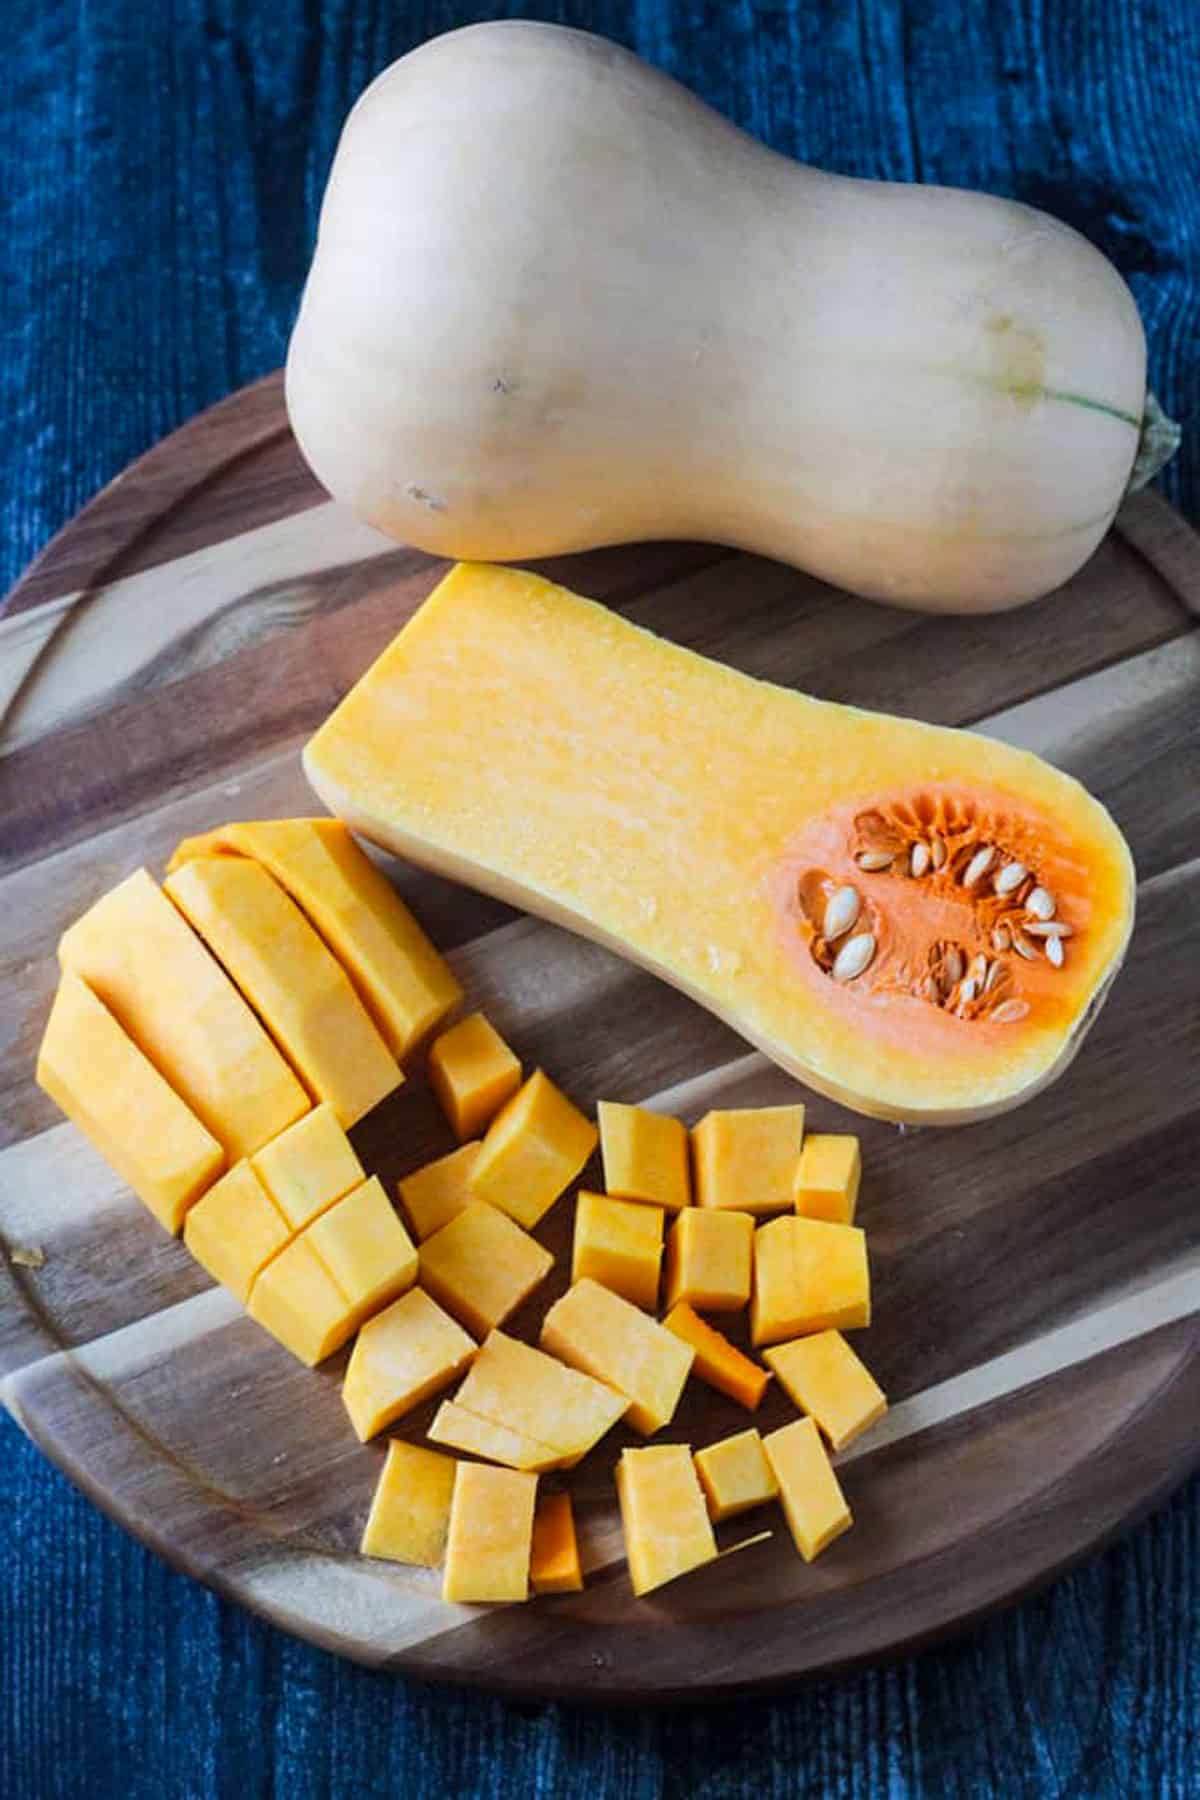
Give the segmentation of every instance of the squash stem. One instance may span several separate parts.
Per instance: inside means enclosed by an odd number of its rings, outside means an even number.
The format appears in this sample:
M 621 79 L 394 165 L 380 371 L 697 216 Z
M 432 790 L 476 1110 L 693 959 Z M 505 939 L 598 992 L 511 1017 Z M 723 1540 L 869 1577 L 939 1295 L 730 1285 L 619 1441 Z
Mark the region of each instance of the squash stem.
M 1180 444 L 1182 433 L 1180 425 L 1165 414 L 1153 392 L 1148 390 L 1142 419 L 1138 449 L 1126 490 L 1126 494 L 1136 493 L 1149 484 L 1176 452 Z

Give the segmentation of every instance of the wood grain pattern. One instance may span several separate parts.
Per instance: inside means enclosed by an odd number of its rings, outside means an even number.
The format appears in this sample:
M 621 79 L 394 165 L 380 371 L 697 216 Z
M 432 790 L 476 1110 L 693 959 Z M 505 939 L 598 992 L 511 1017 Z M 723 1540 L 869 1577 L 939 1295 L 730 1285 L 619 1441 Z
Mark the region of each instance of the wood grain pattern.
M 654 628 L 751 671 L 838 699 L 976 727 L 1036 749 L 1080 776 L 1113 808 L 1133 847 L 1141 878 L 1139 921 L 1126 971 L 1072 1072 L 1020 1112 L 956 1133 L 901 1133 L 812 1100 L 813 1126 L 861 1132 L 878 1316 L 862 1348 L 896 1404 L 888 1427 L 844 1459 L 859 1527 L 810 1570 L 782 1535 L 648 1602 L 633 1603 L 620 1558 L 610 1475 L 621 1434 L 589 1456 L 576 1478 L 589 1590 L 511 1610 L 443 1608 L 432 1577 L 362 1561 L 354 1552 L 382 1451 L 353 1439 L 336 1390 L 342 1360 L 306 1372 L 244 1318 L 127 1194 L 31 1083 L 32 1059 L 51 991 L 57 932 L 96 892 L 143 860 L 159 868 L 177 838 L 227 819 L 310 809 L 296 747 L 438 578 L 432 560 L 376 539 L 322 500 L 290 445 L 273 379 L 204 416 L 139 462 L 50 547 L 0 620 L 0 984 L 0 1365 L 6 1402 L 28 1431 L 96 1500 L 174 1561 L 294 1630 L 367 1661 L 520 1690 L 631 1697 L 761 1686 L 919 1641 L 1042 1580 L 1152 1501 L 1190 1466 L 1200 1385 L 1200 1228 L 1188 1199 L 1200 1144 L 1195 1072 L 1200 1041 L 1200 653 L 1198 544 L 1160 500 L 1142 495 L 1076 581 L 1018 619 L 929 620 L 854 601 L 799 573 L 710 546 L 639 545 L 542 566 Z M 763 1103 L 796 1095 L 796 1085 L 679 995 L 594 946 L 424 874 L 387 864 L 469 986 L 529 1058 L 542 1061 L 581 1099 L 663 1097 L 690 1119 L 712 1104 Z M 420 1078 L 355 1131 L 364 1159 L 389 1181 L 450 1144 Z M 697 1443 L 734 1428 L 743 1415 L 693 1383 L 669 1435 Z M 532 1327 L 564 1281 L 569 1208 L 559 1206 L 540 1232 L 561 1262 L 521 1323 Z M 44 1267 L 14 1266 L 4 1251 L 37 1242 Z M 776 1395 L 763 1411 L 768 1427 L 788 1415 Z M 404 1426 L 422 1432 L 432 1404 Z

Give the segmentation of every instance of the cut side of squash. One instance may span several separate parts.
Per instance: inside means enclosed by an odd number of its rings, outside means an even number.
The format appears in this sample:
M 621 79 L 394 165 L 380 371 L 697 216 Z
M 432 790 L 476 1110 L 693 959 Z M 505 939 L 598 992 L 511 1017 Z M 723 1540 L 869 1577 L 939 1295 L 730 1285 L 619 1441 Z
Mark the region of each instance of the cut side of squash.
M 507 568 L 463 564 L 451 572 L 306 747 L 305 768 L 318 795 L 356 830 L 406 857 L 603 941 L 692 995 L 811 1087 L 866 1114 L 922 1123 L 961 1123 L 1010 1109 L 1052 1081 L 1069 1064 L 1123 957 L 1134 919 L 1134 873 L 1129 851 L 1109 815 L 1078 783 L 1030 754 L 979 736 L 822 702 L 754 680 L 664 641 L 534 575 Z

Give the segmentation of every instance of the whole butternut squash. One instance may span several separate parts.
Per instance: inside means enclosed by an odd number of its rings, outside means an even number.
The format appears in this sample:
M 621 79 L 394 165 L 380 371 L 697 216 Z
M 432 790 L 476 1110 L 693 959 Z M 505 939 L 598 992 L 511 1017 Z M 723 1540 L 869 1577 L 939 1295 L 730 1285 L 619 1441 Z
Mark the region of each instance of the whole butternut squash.
M 857 592 L 911 607 L 963 611 L 1005 608 L 1044 593 L 1070 576 L 1102 538 L 1130 481 L 1146 409 L 1144 337 L 1132 295 L 1108 260 L 1069 227 L 1022 205 L 970 192 L 843 179 L 790 162 L 744 135 L 681 87 L 606 40 L 550 25 L 500 21 L 439 37 L 393 65 L 362 96 L 347 122 L 324 198 L 318 244 L 287 362 L 290 420 L 307 459 L 331 492 L 388 534 L 442 556 L 494 560 L 534 557 L 638 538 L 689 537 L 726 542 L 792 562 Z

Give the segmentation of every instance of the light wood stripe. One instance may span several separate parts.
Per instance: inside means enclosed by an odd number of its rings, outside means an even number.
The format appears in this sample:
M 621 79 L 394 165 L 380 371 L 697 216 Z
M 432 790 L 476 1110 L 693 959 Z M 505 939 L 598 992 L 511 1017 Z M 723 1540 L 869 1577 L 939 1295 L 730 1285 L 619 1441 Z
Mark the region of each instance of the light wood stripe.
M 260 588 L 304 580 L 311 594 L 314 574 L 395 553 L 398 546 L 333 502 L 325 502 L 85 594 L 77 592 L 0 620 L 0 756 L 38 738 L 65 721 L 88 714 L 135 680 L 159 655 L 189 631 Z M 29 676 L 52 641 L 54 645 L 54 680 L 29 683 Z M 262 601 L 286 611 L 311 604 L 275 594 Z M 252 623 L 244 618 L 230 623 L 242 636 L 251 635 Z M 222 643 L 219 655 L 229 655 L 231 646 Z

